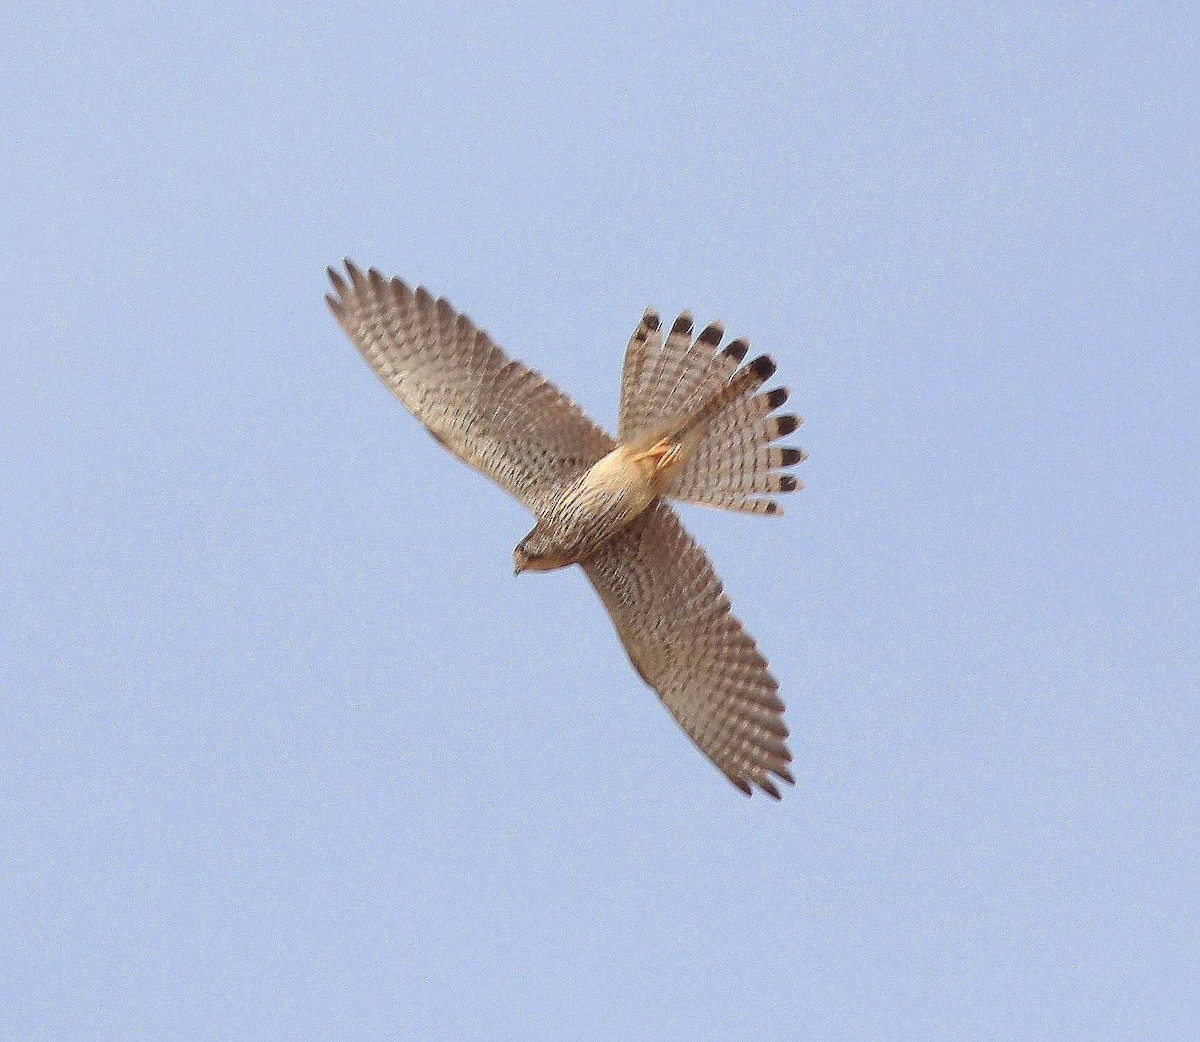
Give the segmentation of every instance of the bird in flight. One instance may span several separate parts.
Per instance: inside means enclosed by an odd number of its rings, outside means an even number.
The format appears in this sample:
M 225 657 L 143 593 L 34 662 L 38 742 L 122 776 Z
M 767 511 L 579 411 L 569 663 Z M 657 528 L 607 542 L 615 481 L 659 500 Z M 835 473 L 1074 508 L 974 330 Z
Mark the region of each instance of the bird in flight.
M 505 355 L 483 331 L 441 299 L 345 261 L 345 275 L 328 269 L 334 292 L 325 297 L 333 315 L 376 375 L 442 446 L 513 495 L 536 515 L 536 525 L 513 550 L 516 573 L 581 565 L 609 613 L 630 660 L 695 744 L 736 787 L 749 796 L 756 787 L 779 800 L 778 780 L 794 784 L 778 687 L 755 643 L 734 617 L 709 559 L 683 527 L 669 499 L 766 516 L 782 513 L 772 496 L 801 486 L 787 469 L 806 458 L 802 450 L 774 444 L 799 426 L 797 416 L 775 413 L 788 397 L 787 389 L 760 390 L 777 368 L 765 354 L 743 364 L 749 344 L 738 338 L 721 347 L 723 327 L 712 322 L 693 338 L 693 318 L 683 312 L 664 338 L 658 314 L 647 308 L 626 349 L 615 440 L 540 374 Z

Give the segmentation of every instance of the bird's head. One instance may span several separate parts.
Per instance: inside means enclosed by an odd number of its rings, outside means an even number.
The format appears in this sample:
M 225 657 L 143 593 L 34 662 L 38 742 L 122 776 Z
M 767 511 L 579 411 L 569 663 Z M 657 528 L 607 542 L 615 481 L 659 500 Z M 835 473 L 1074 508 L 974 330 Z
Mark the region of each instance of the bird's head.
M 524 571 L 533 571 L 548 570 L 562 566 L 564 562 L 556 556 L 554 544 L 539 522 L 517 545 L 513 552 L 514 564 L 514 574 L 518 575 Z

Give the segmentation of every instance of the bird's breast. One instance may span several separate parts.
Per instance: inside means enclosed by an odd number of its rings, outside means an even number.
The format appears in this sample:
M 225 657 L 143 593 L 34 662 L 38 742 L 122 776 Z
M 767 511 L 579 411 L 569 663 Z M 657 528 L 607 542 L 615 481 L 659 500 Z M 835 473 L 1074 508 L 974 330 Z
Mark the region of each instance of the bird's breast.
M 627 526 L 651 504 L 656 496 L 653 465 L 630 458 L 632 454 L 626 447 L 620 446 L 596 462 L 578 481 L 568 488 L 542 519 L 543 526 L 564 554 L 577 561 L 593 552 Z

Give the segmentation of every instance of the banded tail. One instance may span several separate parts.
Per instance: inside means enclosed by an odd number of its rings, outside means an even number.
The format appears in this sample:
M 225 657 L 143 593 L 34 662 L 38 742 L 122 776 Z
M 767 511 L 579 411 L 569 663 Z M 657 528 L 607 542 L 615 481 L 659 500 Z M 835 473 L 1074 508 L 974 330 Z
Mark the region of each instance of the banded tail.
M 802 421 L 794 415 L 772 415 L 789 397 L 785 388 L 758 393 L 777 367 L 765 354 L 742 366 L 750 345 L 743 339 L 735 339 L 720 349 L 724 329 L 718 322 L 707 325 L 694 340 L 692 316 L 686 312 L 677 317 L 664 343 L 657 313 L 648 308 L 627 347 L 621 386 L 618 441 L 660 450 L 667 444 L 680 447 L 670 455 L 672 468 L 662 493 L 672 499 L 736 511 L 777 515 L 783 511 L 771 496 L 804 487 L 787 469 L 807 458 L 802 449 L 773 445 L 775 441 L 792 433 Z

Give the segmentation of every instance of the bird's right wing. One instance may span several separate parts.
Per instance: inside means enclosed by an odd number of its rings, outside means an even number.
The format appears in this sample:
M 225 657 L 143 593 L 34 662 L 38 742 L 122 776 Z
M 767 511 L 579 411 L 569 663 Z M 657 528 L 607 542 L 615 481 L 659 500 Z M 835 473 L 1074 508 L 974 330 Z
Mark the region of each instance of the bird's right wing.
M 730 603 L 704 551 L 690 538 L 673 510 L 661 499 L 582 566 L 608 611 L 634 666 L 699 748 L 743 793 L 750 794 L 753 783 L 778 800 L 780 792 L 770 775 L 792 784 L 794 780 L 787 766 L 792 757 L 785 743 L 788 732 L 782 718 L 784 706 L 776 694 L 778 686 L 754 642 L 730 612 Z
M 328 273 L 336 294 L 325 297 L 331 312 L 369 365 L 383 382 L 443 446 L 478 471 L 499 484 L 536 513 L 564 485 L 573 480 L 614 447 L 613 440 L 543 376 L 510 359 L 464 316 L 457 314 L 444 299 L 434 299 L 423 287 L 413 291 L 398 279 L 387 280 L 373 268 L 365 274 L 347 260 L 349 283 L 331 267 Z

